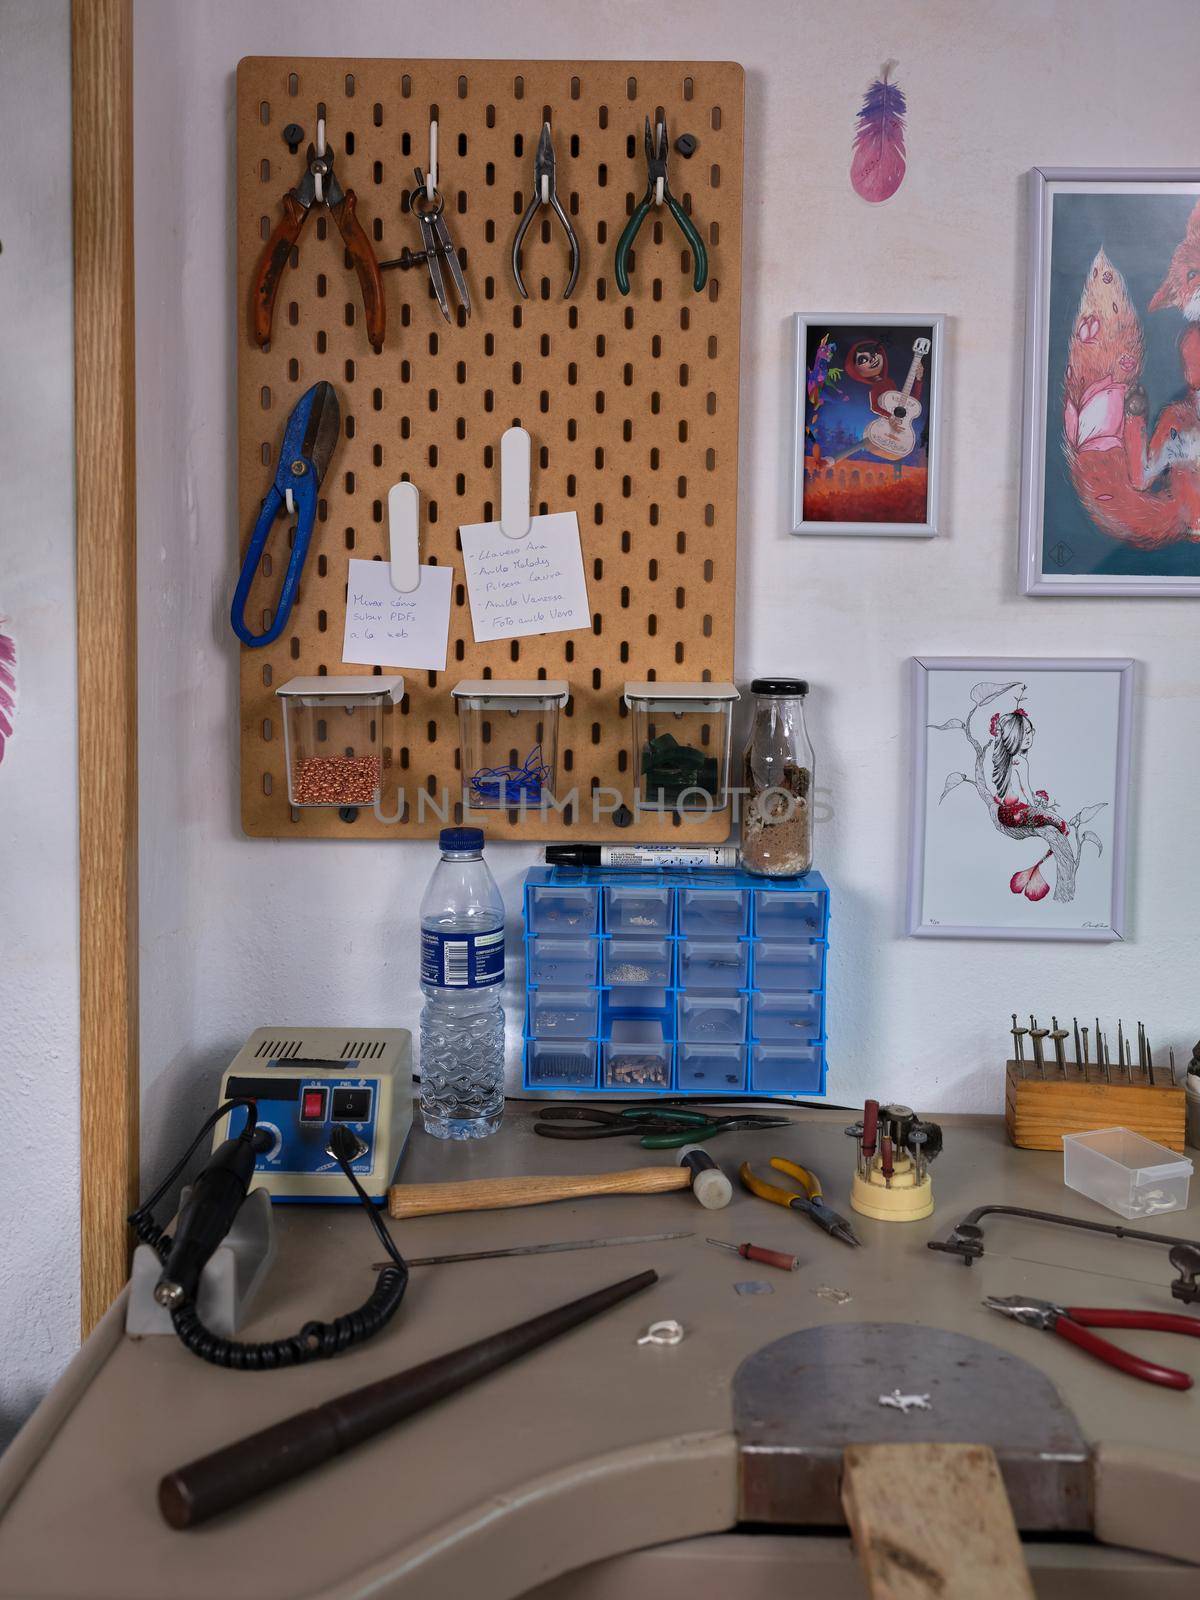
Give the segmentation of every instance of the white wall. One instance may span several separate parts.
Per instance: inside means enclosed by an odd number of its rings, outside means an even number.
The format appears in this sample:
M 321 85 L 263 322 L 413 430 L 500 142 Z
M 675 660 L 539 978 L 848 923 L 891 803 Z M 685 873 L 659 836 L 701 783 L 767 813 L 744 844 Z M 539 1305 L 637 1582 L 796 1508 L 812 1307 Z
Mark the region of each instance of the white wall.
M 0 12 L 0 99 L 6 121 L 0 251 L 0 617 L 17 644 L 19 696 L 14 733 L 0 766 L 0 1352 L 0 1448 L 75 1350 L 79 1322 L 78 924 L 72 364 L 69 14 L 67 0 L 6 0 Z
M 532 0 L 500 7 L 474 1 L 140 0 L 135 12 L 141 620 L 144 1127 L 150 1176 L 212 1099 L 216 1074 L 252 1027 L 268 1020 L 412 1025 L 417 1017 L 415 894 L 435 859 L 430 844 L 247 842 L 238 826 L 236 655 L 226 618 L 235 543 L 233 73 L 242 54 L 739 58 L 748 70 L 748 102 L 738 674 L 797 672 L 811 678 L 820 788 L 830 813 L 819 834 L 819 862 L 835 889 L 829 1013 L 833 1097 L 850 1103 L 869 1090 L 933 1108 L 999 1109 L 1006 1019 L 1012 1009 L 1144 1016 L 1161 1046 L 1195 1036 L 1195 796 L 1198 791 L 1196 611 L 1187 602 L 1022 600 L 1015 585 L 1025 232 L 1023 173 L 1033 164 L 1183 165 L 1195 161 L 1195 66 L 1200 30 L 1195 0 L 922 0 L 911 4 L 720 0 Z M 907 800 L 906 659 L 914 653 L 1130 654 L 1140 659 L 1129 941 L 1108 947 L 915 942 L 902 936 Z M 788 536 L 789 313 L 800 309 L 944 311 L 950 320 L 945 535 L 934 541 L 796 540 Z M 847 178 L 853 116 L 868 79 L 893 55 L 910 101 L 910 171 L 898 198 L 880 210 L 855 200 Z M 513 912 L 530 848 L 488 850 Z

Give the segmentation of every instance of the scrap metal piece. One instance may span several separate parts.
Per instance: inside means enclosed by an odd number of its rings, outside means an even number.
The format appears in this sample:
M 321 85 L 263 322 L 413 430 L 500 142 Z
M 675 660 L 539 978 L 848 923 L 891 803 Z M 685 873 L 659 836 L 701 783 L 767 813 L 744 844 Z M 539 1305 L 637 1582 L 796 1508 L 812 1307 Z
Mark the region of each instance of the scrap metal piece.
M 981 1340 L 935 1328 L 895 1323 L 842 1323 L 804 1329 L 769 1344 L 742 1362 L 733 1379 L 733 1409 L 740 1456 L 739 1521 L 812 1527 L 846 1525 L 839 1492 L 846 1446 L 867 1443 L 966 1442 L 989 1445 L 995 1452 L 1018 1527 L 1024 1531 L 1088 1531 L 1093 1524 L 1090 1452 L 1078 1426 L 1045 1374 L 1027 1362 Z M 876 1390 L 862 1381 L 870 1370 L 889 1374 L 899 1395 L 927 1397 L 929 1408 L 881 1404 Z
M 637 1345 L 673 1346 L 679 1344 L 686 1334 L 683 1325 L 674 1319 L 667 1319 L 651 1323 L 643 1335 L 635 1341 Z
M 749 1280 L 736 1282 L 733 1286 L 736 1293 L 740 1295 L 769 1295 L 774 1293 L 774 1287 L 769 1283 L 762 1280 Z
M 880 1394 L 878 1401 L 880 1406 L 896 1408 L 906 1415 L 909 1410 L 918 1409 L 927 1411 L 932 1409 L 929 1394 L 904 1394 L 897 1388 L 887 1394 Z

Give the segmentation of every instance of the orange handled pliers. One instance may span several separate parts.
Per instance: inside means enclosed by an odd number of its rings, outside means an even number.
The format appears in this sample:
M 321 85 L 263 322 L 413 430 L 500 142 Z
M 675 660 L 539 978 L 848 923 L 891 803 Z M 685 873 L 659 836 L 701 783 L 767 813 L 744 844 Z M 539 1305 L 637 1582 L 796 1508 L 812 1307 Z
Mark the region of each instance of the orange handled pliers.
M 814 1172 L 784 1158 L 771 1158 L 770 1167 L 793 1178 L 800 1186 L 800 1192 L 774 1184 L 755 1175 L 747 1161 L 742 1164 L 739 1173 L 743 1185 L 756 1196 L 769 1202 L 799 1211 L 807 1215 L 828 1233 L 849 1245 L 856 1246 L 861 1244 L 848 1222 L 824 1203 L 820 1181 Z

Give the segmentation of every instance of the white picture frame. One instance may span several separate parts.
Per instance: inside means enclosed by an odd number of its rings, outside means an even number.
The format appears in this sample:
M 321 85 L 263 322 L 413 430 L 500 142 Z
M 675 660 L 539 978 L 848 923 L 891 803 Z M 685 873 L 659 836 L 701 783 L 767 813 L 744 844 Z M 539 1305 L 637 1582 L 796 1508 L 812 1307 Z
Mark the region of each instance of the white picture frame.
M 916 937 L 1112 942 L 1125 938 L 1126 850 L 1135 662 L 1128 658 L 1013 658 L 915 657 L 910 664 L 912 773 L 907 932 Z M 1031 788 L 1044 773 L 1048 788 Z M 1061 782 L 1063 804 L 1051 798 Z
M 1045 168 L 1033 168 L 1028 174 L 1028 249 L 1018 582 L 1024 595 L 1176 597 L 1200 596 L 1200 553 L 1185 534 L 1156 551 L 1139 550 L 1103 533 L 1104 517 L 1121 525 L 1126 489 L 1106 481 L 1089 490 L 1073 462 L 1086 462 L 1101 471 L 1124 454 L 1120 397 L 1108 422 L 1097 420 L 1104 409 L 1104 390 L 1115 391 L 1121 362 L 1145 391 L 1150 431 L 1163 416 L 1181 381 L 1176 345 L 1187 324 L 1176 308 L 1149 309 L 1151 294 L 1168 273 L 1171 257 L 1186 235 L 1200 247 L 1200 237 L 1186 225 L 1189 211 L 1200 220 L 1200 168 Z M 1103 383 L 1075 357 L 1084 320 L 1084 296 L 1099 250 L 1104 252 L 1103 268 L 1120 292 L 1102 300 L 1093 348 L 1103 349 Z M 1072 382 L 1092 398 L 1089 423 L 1076 422 L 1077 440 L 1069 439 L 1066 403 Z M 1110 332 L 1105 318 L 1133 312 L 1141 337 L 1127 348 Z M 1162 473 L 1143 494 L 1147 500 L 1171 485 Z M 1122 437 L 1122 449 L 1115 448 L 1109 434 Z M 1109 509 L 1094 516 L 1093 511 L 1103 500 Z
M 867 315 L 851 313 L 800 313 L 793 315 L 793 421 L 791 479 L 791 533 L 798 535 L 852 535 L 884 537 L 933 537 L 939 532 L 945 321 L 944 314 Z M 897 363 L 889 381 L 902 392 L 908 373 L 900 370 L 909 329 L 913 338 L 927 336 L 932 347 L 918 379 L 925 397 L 914 450 L 924 452 L 925 466 L 909 470 L 902 460 L 890 461 L 861 446 L 854 448 L 853 435 L 862 436 L 864 415 L 872 428 L 880 428 L 866 378 L 856 390 L 853 377 L 830 386 L 826 397 L 835 401 L 826 414 L 829 421 L 849 403 L 846 422 L 836 417 L 839 434 L 845 429 L 837 457 L 826 462 L 835 479 L 820 485 L 825 506 L 818 517 L 812 504 L 812 457 L 806 454 L 806 431 L 811 421 L 808 383 L 810 342 L 819 343 L 832 333 L 840 356 L 847 357 L 861 344 L 877 339 L 888 352 L 882 377 L 886 378 L 892 359 Z M 921 521 L 863 517 L 862 513 L 835 517 L 836 498 L 853 495 L 855 506 L 869 494 L 882 502 L 901 491 L 915 492 L 916 472 L 925 472 Z M 858 485 L 849 481 L 859 473 L 865 481 Z

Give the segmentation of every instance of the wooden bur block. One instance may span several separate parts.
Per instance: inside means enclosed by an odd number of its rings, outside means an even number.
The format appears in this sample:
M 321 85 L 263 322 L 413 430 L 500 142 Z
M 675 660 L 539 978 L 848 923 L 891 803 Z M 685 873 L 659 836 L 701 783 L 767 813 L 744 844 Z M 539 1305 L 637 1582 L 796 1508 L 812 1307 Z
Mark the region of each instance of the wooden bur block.
M 1062 1135 L 1115 1126 L 1125 1127 L 1180 1153 L 1185 1148 L 1186 1094 L 1183 1087 L 1166 1084 L 1150 1085 L 1145 1076 L 1131 1082 L 1105 1081 L 1087 1075 L 1100 1071 L 1097 1067 L 1082 1068 L 1076 1063 L 1067 1063 L 1067 1077 L 1061 1077 L 1049 1063 L 1043 1079 L 1032 1062 L 1019 1063 L 1009 1060 L 1006 1069 L 1005 1121 L 1011 1143 L 1025 1149 L 1062 1150 Z

